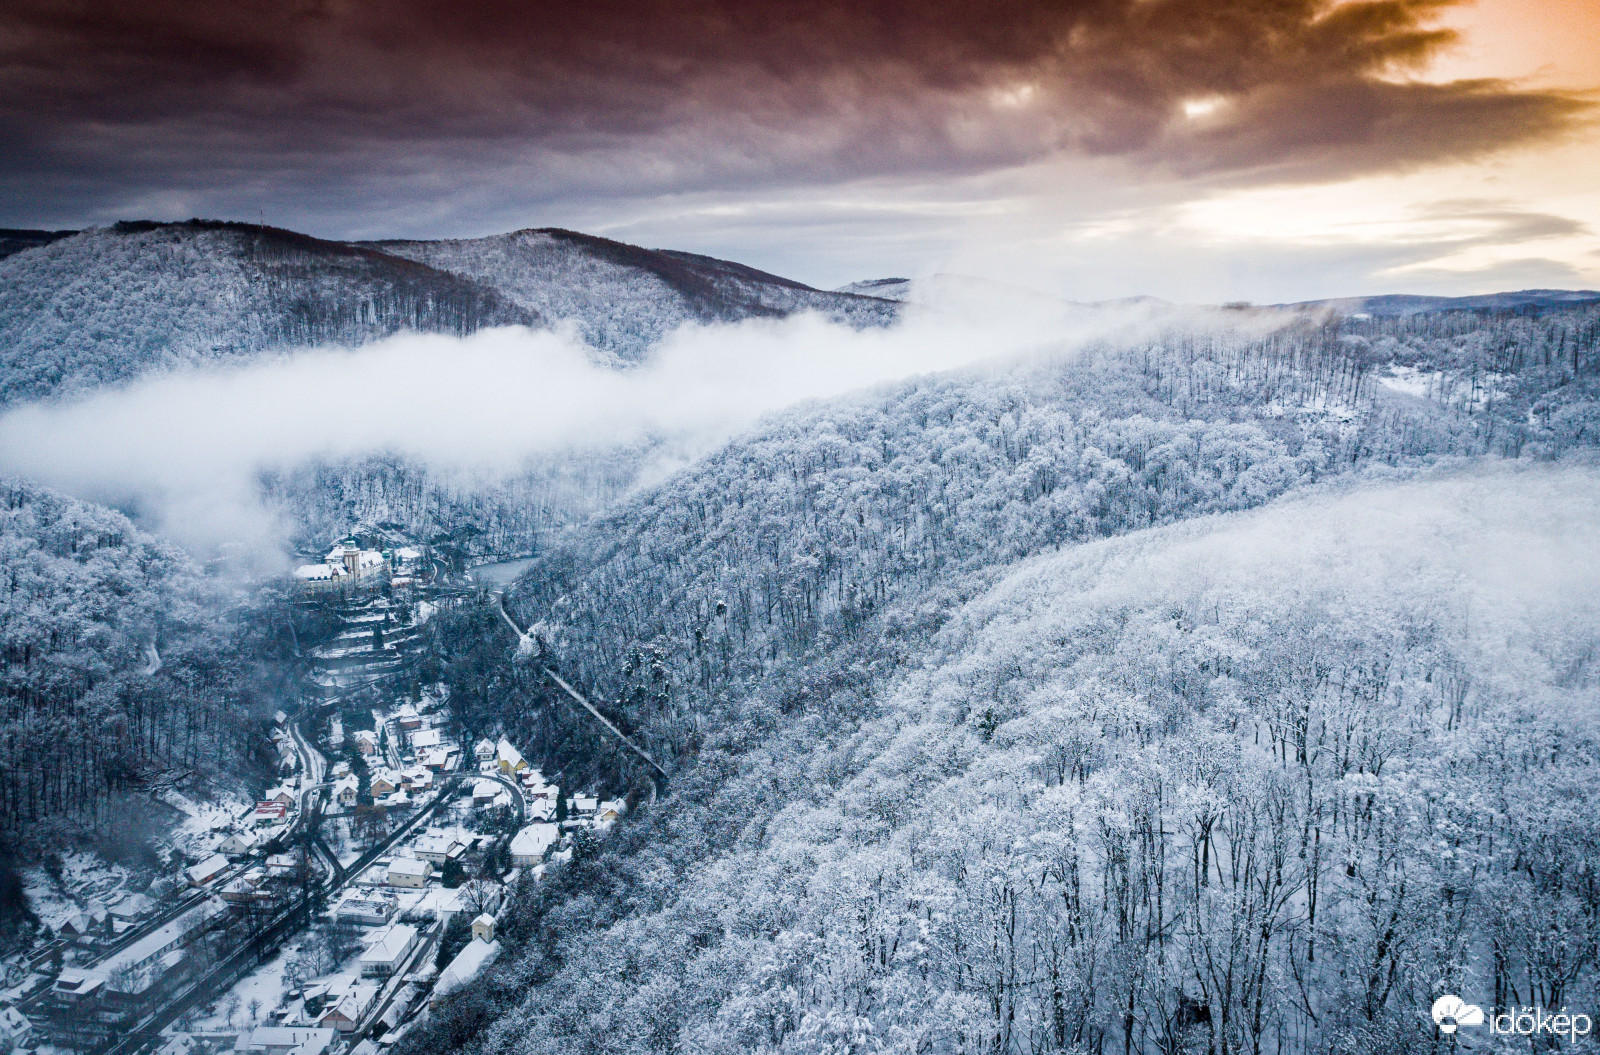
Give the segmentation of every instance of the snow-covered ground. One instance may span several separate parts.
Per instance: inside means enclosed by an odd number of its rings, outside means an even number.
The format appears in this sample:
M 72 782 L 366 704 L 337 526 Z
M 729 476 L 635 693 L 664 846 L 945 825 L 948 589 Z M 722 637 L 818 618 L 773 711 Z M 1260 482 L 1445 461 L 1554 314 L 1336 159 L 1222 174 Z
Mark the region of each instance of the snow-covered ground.
M 179 812 L 184 818 L 172 831 L 171 842 L 177 849 L 190 856 L 212 850 L 219 833 L 229 830 L 253 805 L 250 801 L 239 795 L 225 794 L 210 802 L 199 802 L 175 790 L 167 789 L 158 794 L 158 799 Z
M 195 1019 L 192 1028 L 196 1033 L 233 1029 L 245 1029 L 268 1022 L 268 1013 L 282 1004 L 288 987 L 284 979 L 285 967 L 290 957 L 299 951 L 300 945 L 294 944 L 286 947 L 276 956 L 240 980 L 225 997 L 208 1006 L 211 1010 Z M 255 1020 L 251 1019 L 251 1004 L 258 1001 Z
M 44 868 L 36 866 L 23 870 L 22 877 L 25 893 L 32 911 L 53 932 L 67 915 L 95 904 L 106 909 L 133 892 L 133 874 L 124 866 L 106 861 L 95 854 L 84 852 L 67 852 L 62 855 L 61 882 L 57 882 Z
M 1377 374 L 1377 383 L 1392 391 L 1421 398 L 1430 398 L 1443 375 L 1438 371 L 1424 371 L 1412 366 L 1391 364 L 1386 373 Z

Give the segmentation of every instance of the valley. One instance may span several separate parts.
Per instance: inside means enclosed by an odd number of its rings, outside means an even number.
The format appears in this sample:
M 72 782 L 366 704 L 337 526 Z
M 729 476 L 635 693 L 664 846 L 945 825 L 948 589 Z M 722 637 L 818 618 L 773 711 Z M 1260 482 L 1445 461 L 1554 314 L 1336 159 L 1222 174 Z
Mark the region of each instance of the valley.
M 478 582 L 508 581 L 527 567 L 527 557 L 480 565 L 453 575 L 428 552 L 389 532 L 338 540 L 323 563 L 300 567 L 289 621 L 320 640 L 304 650 L 303 692 L 275 715 L 271 735 L 278 782 L 238 816 L 227 815 L 183 847 L 190 860 L 170 895 L 123 897 L 110 911 L 131 923 L 112 934 L 81 913 L 46 920 L 42 940 L 14 955 L 24 969 L 8 995 L 44 1042 L 73 1051 L 119 1055 L 264 1044 L 290 1032 L 324 1049 L 395 1042 L 426 1007 L 497 957 L 493 912 L 571 854 L 575 832 L 603 832 L 627 811 L 626 801 L 578 792 L 564 795 L 503 736 L 497 744 L 453 722 L 438 683 L 423 687 L 417 672 L 429 653 L 428 618 L 478 597 Z M 395 940 L 397 962 L 374 975 L 372 952 Z M 344 584 L 319 577 L 322 569 L 364 569 Z
M 98 1055 L 438 1055 L 764 1051 L 1338 1053 L 1415 1047 L 1436 980 L 1497 994 L 1497 1004 L 1587 999 L 1600 972 L 1592 875 L 1569 848 L 1593 846 L 1596 667 L 1600 304 L 1533 291 L 1466 304 L 1369 300 L 1263 309 L 1140 308 L 1139 323 L 783 407 L 693 454 L 657 434 L 614 449 L 558 452 L 482 473 L 383 451 L 265 467 L 252 478 L 284 552 L 271 564 L 237 546 L 202 562 L 120 512 L 27 480 L 7 481 L 0 611 L 6 662 L 0 818 L 23 907 L 6 919 L 2 1002 L 27 1025 L 30 1050 Z M 175 224 L 36 240 L 1 260 L 12 293 L 92 255 L 73 328 L 96 336 L 40 375 L 22 354 L 6 399 L 40 406 L 302 341 L 363 343 L 397 330 L 569 325 L 605 371 L 640 371 L 676 329 L 791 315 L 830 334 L 895 329 L 902 309 L 965 312 L 961 281 L 866 283 L 852 300 L 729 263 L 545 230 L 439 243 L 328 243 L 234 225 Z M 248 341 L 219 344 L 185 312 L 237 278 L 250 291 Z M 106 285 L 152 297 L 159 340 L 88 324 Z M 310 274 L 331 285 L 326 309 L 286 291 Z

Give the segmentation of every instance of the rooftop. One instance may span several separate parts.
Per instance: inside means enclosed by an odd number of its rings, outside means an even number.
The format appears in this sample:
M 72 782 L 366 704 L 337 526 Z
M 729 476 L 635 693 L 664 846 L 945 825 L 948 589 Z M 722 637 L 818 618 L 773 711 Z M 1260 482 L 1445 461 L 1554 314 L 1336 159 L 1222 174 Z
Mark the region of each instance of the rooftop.
M 395 924 L 385 929 L 378 938 L 362 955 L 360 959 L 364 963 L 387 963 L 396 960 L 410 948 L 416 937 L 416 928 L 407 924 Z

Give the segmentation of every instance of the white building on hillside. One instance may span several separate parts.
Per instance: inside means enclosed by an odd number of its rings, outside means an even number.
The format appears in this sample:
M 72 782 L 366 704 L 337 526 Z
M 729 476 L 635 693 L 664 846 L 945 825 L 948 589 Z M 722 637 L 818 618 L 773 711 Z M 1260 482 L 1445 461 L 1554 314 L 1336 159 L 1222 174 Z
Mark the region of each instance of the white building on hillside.
M 530 867 L 537 864 L 542 860 L 546 850 L 560 840 L 560 830 L 557 825 L 550 823 L 534 823 L 526 826 L 513 838 L 510 849 L 513 866 L 518 867 Z
M 380 932 L 379 936 L 359 958 L 362 977 L 389 977 L 400 969 L 416 944 L 418 936 L 416 928 L 408 924 L 395 924 Z
M 361 549 L 353 540 L 335 545 L 320 564 L 306 564 L 297 568 L 294 576 L 304 590 L 317 592 L 379 586 L 390 576 L 390 564 L 380 551 Z

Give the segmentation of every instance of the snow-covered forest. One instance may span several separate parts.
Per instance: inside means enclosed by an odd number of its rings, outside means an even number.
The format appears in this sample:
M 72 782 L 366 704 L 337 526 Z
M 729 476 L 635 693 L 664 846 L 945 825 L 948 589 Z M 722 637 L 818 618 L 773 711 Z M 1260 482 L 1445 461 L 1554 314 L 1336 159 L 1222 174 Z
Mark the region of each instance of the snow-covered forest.
M 531 231 L 472 241 L 343 243 L 251 224 L 192 221 L 174 224 L 126 223 L 45 240 L 0 258 L 0 404 L 48 396 L 72 396 L 164 369 L 323 345 L 357 346 L 402 331 L 464 335 L 489 326 L 572 324 L 602 359 L 636 361 L 665 334 L 685 321 L 728 321 L 814 310 L 854 325 L 883 325 L 896 317 L 892 301 L 818 291 L 796 282 L 712 258 L 648 250 L 569 232 Z
M 1506 1003 L 1591 1000 L 1599 910 L 1590 858 L 1593 846 L 1594 586 L 1596 309 L 1472 314 L 1316 322 L 1263 339 L 1171 333 L 1138 346 L 939 376 L 785 414 L 556 546 L 517 587 L 512 606 L 538 629 L 561 668 L 676 770 L 668 792 L 611 841 L 520 900 L 506 927 L 520 951 L 436 1016 L 406 1051 L 709 1051 L 1402 1050 L 1432 1042 L 1426 999 L 1469 974 Z M 556 706 L 529 678 L 491 670 L 495 691 L 469 694 L 520 715 Z
M 121 514 L 20 482 L 0 481 L 0 820 L 0 840 L 34 852 L 44 845 L 66 846 L 76 834 L 104 834 L 109 826 L 131 831 L 151 812 L 150 795 L 166 786 L 205 787 L 209 780 L 248 773 L 261 747 L 259 723 L 272 713 L 279 674 L 270 663 L 283 628 L 255 623 L 241 604 L 208 580 L 183 552 L 140 531 Z
M 1493 992 L 1497 1005 L 1593 1006 L 1600 913 L 1592 858 L 1599 845 L 1595 654 L 1600 644 L 1600 477 L 1591 463 L 1509 466 L 1476 459 L 1419 473 L 1370 472 L 1251 513 L 1217 516 L 1050 553 L 1023 564 L 954 612 L 917 656 L 852 691 L 833 682 L 794 684 L 795 699 L 753 699 L 707 745 L 665 810 L 651 809 L 629 847 L 596 857 L 521 905 L 517 925 L 532 950 L 431 1034 L 495 1051 L 1401 1051 L 1433 1042 L 1426 1007 L 1441 990 Z
M 777 317 L 808 309 L 850 325 L 883 325 L 895 320 L 898 304 L 876 297 L 818 291 L 799 283 L 726 261 L 691 254 L 645 249 L 570 231 L 551 229 L 522 231 L 479 239 L 371 243 L 375 248 L 492 286 L 511 301 L 547 319 L 571 321 L 587 344 L 628 362 L 643 359 L 651 347 L 684 323 L 727 321 L 753 317 Z
M 431 608 L 406 692 L 428 691 L 452 736 L 509 735 L 565 787 L 630 788 L 630 810 L 606 837 L 573 835 L 570 859 L 516 885 L 495 926 L 506 954 L 415 1021 L 396 1055 L 579 1052 L 1389 1053 L 1433 1046 L 1432 997 L 1467 989 L 1506 1004 L 1595 1006 L 1600 968 L 1600 830 L 1594 816 L 1600 652 L 1600 305 L 1579 301 L 1459 310 L 1171 310 L 1120 336 L 913 378 L 780 411 L 668 477 L 660 438 L 471 470 L 376 452 L 261 469 L 254 481 L 294 550 L 320 555 L 331 538 L 372 530 L 424 547 L 449 596 Z M 822 292 L 734 264 L 547 230 L 458 242 L 329 243 L 246 225 L 132 225 L 44 239 L 0 259 L 1 401 L 65 398 L 187 364 L 418 330 L 463 334 L 501 323 L 572 326 L 604 367 L 631 371 L 674 326 L 812 311 L 859 328 L 894 324 L 894 301 Z M 20 481 L 7 481 L 0 533 L 0 843 L 28 854 L 137 816 L 163 788 L 250 782 L 271 711 L 300 697 L 298 646 L 281 582 L 243 592 L 120 514 Z M 478 558 L 536 555 L 501 605 L 458 572 Z M 585 691 L 606 728 L 552 687 L 546 665 Z M 536 664 L 519 658 L 507 614 L 543 648 Z M 616 744 L 622 735 L 664 764 L 663 780 Z
M 359 344 L 403 330 L 465 334 L 487 325 L 538 324 L 538 317 L 503 300 L 492 290 L 433 269 L 371 251 L 272 228 L 195 221 L 183 224 L 128 223 L 88 231 L 0 259 L 0 344 L 7 352 L 0 364 L 0 402 L 79 394 L 153 371 L 315 344 Z

